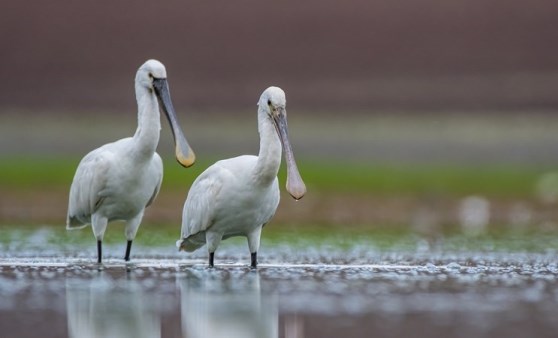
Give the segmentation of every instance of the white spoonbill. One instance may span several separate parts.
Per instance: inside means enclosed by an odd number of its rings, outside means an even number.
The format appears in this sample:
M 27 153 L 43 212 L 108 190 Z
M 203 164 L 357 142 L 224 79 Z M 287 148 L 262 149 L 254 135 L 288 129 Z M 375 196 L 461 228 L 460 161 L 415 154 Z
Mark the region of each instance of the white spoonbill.
M 159 191 L 163 175 L 162 161 L 156 150 L 159 140 L 161 127 L 159 105 L 165 113 L 170 123 L 175 143 L 175 152 L 178 162 L 185 167 L 191 166 L 195 160 L 195 156 L 188 144 L 177 121 L 170 95 L 165 67 L 158 60 L 148 60 L 138 69 L 135 79 L 135 90 L 138 107 L 138 127 L 133 137 L 126 138 L 107 144 L 88 153 L 80 162 L 71 185 L 67 221 L 67 229 L 82 228 L 90 224 L 97 240 L 98 264 L 102 262 L 102 242 L 108 222 L 115 221 L 126 221 L 125 234 L 127 241 L 125 260 L 129 262 L 131 246 L 141 222 L 145 208 L 153 202 Z
M 294 199 L 298 200 L 304 196 L 306 189 L 298 171 L 288 136 L 286 112 L 286 100 L 284 91 L 277 87 L 269 87 L 262 94 L 258 103 L 258 128 L 260 136 L 260 148 L 258 156 L 246 155 L 219 161 L 208 168 L 195 180 L 188 194 L 183 211 L 181 239 L 176 242 L 179 249 L 191 252 L 207 244 L 209 255 L 209 266 L 214 267 L 214 254 L 221 240 L 235 236 L 246 236 L 251 254 L 251 265 L 254 269 L 257 265 L 257 252 L 259 248 L 262 227 L 272 218 L 277 208 L 280 198 L 277 175 L 280 167 L 282 150 L 284 151 L 287 164 L 287 190 Z

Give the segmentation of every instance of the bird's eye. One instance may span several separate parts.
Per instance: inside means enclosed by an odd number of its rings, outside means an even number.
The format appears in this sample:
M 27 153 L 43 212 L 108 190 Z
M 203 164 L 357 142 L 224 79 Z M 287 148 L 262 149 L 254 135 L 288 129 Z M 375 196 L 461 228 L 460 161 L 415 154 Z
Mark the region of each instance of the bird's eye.
M 271 104 L 271 100 L 268 100 L 267 103 L 270 107 Z
M 151 79 L 155 78 L 154 77 L 152 73 L 148 73 L 149 78 Z

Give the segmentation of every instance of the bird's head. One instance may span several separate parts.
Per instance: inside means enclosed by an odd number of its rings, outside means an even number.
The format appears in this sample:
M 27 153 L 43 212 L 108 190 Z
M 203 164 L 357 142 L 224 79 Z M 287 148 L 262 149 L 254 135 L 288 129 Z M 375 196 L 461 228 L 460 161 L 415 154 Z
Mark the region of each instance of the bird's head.
M 306 192 L 306 187 L 301 177 L 297 167 L 293 151 L 289 140 L 288 133 L 286 105 L 286 98 L 285 93 L 281 88 L 272 86 L 266 89 L 262 94 L 258 103 L 260 114 L 265 114 L 261 118 L 269 119 L 274 126 L 282 145 L 285 156 L 287 167 L 287 179 L 286 188 L 289 193 L 294 199 L 298 200 L 302 198 Z
M 162 63 L 152 59 L 145 62 L 138 70 L 136 76 L 136 91 L 140 87 L 146 87 L 151 94 L 156 95 L 160 107 L 164 112 L 170 124 L 172 133 L 175 143 L 175 153 L 177 161 L 184 167 L 188 167 L 194 164 L 195 160 L 195 155 L 184 136 L 177 119 L 170 95 L 170 90 L 168 85 L 166 69 Z
M 138 70 L 136 77 L 136 83 L 140 84 L 144 87 L 150 90 L 154 90 L 154 84 L 157 80 L 162 81 L 167 79 L 167 74 L 165 66 L 160 62 L 158 60 L 150 59 L 143 64 Z

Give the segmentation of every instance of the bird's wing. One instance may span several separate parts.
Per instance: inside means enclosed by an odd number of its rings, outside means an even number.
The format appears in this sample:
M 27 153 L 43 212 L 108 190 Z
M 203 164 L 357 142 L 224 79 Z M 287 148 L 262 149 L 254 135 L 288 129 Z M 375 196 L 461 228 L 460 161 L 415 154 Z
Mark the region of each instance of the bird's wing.
M 152 170 L 154 174 L 158 177 L 158 182 L 151 197 L 148 202 L 147 201 L 146 207 L 152 204 L 152 203 L 155 199 L 159 193 L 162 182 L 163 176 L 163 164 L 160 156 L 156 153 L 155 153 L 151 164 Z
M 224 180 L 228 175 L 228 170 L 217 165 L 213 165 L 201 174 L 194 182 L 189 192 L 183 209 L 182 230 L 182 238 L 186 238 L 199 232 L 207 230 L 212 224 L 216 210 L 217 203 Z
M 112 159 L 112 153 L 101 147 L 91 152 L 84 157 L 79 164 L 70 189 L 70 193 L 67 220 L 67 228 L 80 227 L 90 223 L 91 214 L 99 207 L 103 199 L 103 190 L 105 189 L 108 178 L 108 173 Z

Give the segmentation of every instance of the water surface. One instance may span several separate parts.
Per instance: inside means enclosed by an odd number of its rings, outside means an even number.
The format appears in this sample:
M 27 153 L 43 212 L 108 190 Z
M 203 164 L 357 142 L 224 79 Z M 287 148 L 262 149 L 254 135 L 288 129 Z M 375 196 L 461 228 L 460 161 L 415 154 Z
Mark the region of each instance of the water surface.
M 117 258 L 108 258 L 101 267 L 88 258 L 62 257 L 53 258 L 29 257 L 4 257 L 0 264 L 0 327 L 12 337 L 27 337 L 39 334 L 43 337 L 368 337 L 432 336 L 457 337 L 527 337 L 554 337 L 558 331 L 558 268 L 555 254 L 525 253 L 405 253 L 372 251 L 366 255 L 362 249 L 326 253 L 310 250 L 296 254 L 298 262 L 287 262 L 289 252 L 277 247 L 269 248 L 271 258 L 254 271 L 239 259 L 245 252 L 244 246 L 228 247 L 215 269 L 208 269 L 203 258 L 188 259 L 183 256 L 169 257 L 137 257 L 130 265 Z

